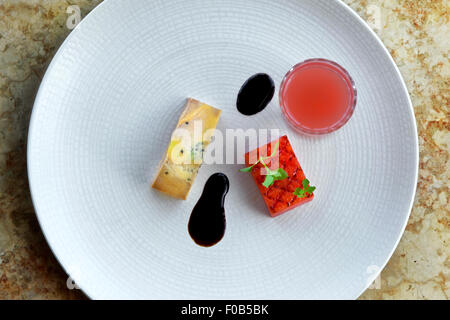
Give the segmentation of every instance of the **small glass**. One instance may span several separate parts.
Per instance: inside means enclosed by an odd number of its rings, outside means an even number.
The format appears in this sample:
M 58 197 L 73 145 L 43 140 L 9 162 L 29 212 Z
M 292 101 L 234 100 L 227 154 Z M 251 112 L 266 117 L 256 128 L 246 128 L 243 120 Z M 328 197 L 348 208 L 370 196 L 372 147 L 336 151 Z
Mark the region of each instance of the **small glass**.
M 279 96 L 279 100 L 282 112 L 286 120 L 293 128 L 299 132 L 314 135 L 330 133 L 340 128 L 348 122 L 355 109 L 357 101 L 357 92 L 354 81 L 346 70 L 341 66 L 335 62 L 324 59 L 309 59 L 292 67 L 287 73 L 283 79 L 280 87 Z

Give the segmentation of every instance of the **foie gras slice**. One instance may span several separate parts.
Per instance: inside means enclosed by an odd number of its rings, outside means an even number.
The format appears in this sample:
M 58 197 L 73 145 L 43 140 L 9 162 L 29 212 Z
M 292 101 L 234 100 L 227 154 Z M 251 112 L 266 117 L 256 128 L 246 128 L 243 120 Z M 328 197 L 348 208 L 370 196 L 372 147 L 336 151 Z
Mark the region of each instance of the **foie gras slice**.
M 156 189 L 172 197 L 185 200 L 193 184 L 203 160 L 203 155 L 212 138 L 213 132 L 217 125 L 222 110 L 218 109 L 194 99 L 188 98 L 184 109 L 178 121 L 177 128 L 173 131 L 169 145 L 160 165 L 159 171 L 151 187 Z

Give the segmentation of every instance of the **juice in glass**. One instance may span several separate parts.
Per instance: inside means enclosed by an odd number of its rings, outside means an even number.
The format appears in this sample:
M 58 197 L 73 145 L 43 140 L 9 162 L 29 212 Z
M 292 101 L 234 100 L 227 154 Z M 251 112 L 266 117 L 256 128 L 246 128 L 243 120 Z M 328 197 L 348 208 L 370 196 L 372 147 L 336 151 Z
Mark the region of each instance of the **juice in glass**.
M 356 105 L 357 95 L 355 86 L 353 80 L 345 69 L 336 63 L 325 59 L 311 59 L 296 65 L 287 73 L 282 82 L 279 95 L 281 109 L 288 122 L 297 130 L 304 133 L 313 134 L 320 134 L 329 133 L 338 129 L 344 125 L 350 118 Z

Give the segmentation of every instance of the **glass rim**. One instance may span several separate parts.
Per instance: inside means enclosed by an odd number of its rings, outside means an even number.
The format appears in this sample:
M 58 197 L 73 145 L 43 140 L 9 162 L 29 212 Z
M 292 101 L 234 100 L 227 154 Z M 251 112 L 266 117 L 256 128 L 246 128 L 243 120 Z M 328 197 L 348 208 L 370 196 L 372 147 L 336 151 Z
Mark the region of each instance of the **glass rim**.
M 311 59 L 308 59 L 296 64 L 286 73 L 281 82 L 279 93 L 279 102 L 283 115 L 289 124 L 296 130 L 300 132 L 312 135 L 319 135 L 333 132 L 339 129 L 347 123 L 353 114 L 357 103 L 357 91 L 355 83 L 353 79 L 345 68 L 333 61 L 322 58 L 315 58 Z M 341 119 L 331 126 L 323 128 L 316 129 L 305 126 L 293 118 L 286 109 L 287 109 L 283 96 L 286 82 L 289 77 L 294 71 L 303 66 L 314 62 L 318 62 L 336 69 L 343 74 L 340 74 L 345 77 L 346 82 L 353 95 L 353 99 L 348 104 L 346 110 Z

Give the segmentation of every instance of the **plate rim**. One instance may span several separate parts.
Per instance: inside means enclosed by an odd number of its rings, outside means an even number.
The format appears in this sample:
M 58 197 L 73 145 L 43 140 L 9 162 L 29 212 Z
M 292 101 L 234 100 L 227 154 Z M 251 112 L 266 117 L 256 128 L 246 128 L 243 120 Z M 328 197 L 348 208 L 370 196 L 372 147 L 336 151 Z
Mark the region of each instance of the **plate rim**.
M 50 62 L 39 85 L 37 93 L 35 97 L 32 109 L 28 128 L 26 154 L 27 160 L 27 175 L 31 198 L 37 220 L 46 241 L 57 261 L 69 278 L 68 268 L 67 264 L 62 261 L 57 253 L 56 245 L 50 241 L 48 234 L 43 225 L 43 215 L 39 213 L 33 190 L 37 188 L 33 182 L 31 170 L 32 154 L 31 149 L 36 119 L 36 114 L 39 107 L 43 89 L 46 85 L 50 76 L 51 72 L 54 68 L 64 48 L 68 45 L 72 38 L 79 33 L 86 19 L 95 19 L 95 14 L 108 4 L 114 0 L 103 0 L 84 17 L 67 36 L 57 50 Z M 407 99 L 408 108 L 413 121 L 414 134 L 415 160 L 414 185 L 410 200 L 408 213 L 404 216 L 404 221 L 396 240 L 390 252 L 382 265 L 376 272 L 372 274 L 374 278 L 378 277 L 392 257 L 403 235 L 412 211 L 417 190 L 417 186 L 419 174 L 420 154 L 420 150 L 417 123 L 411 98 L 406 84 L 398 66 L 387 48 L 378 35 L 361 16 L 348 5 L 341 0 L 332 0 L 336 6 L 340 6 L 348 13 L 354 16 L 372 36 L 384 51 L 393 67 L 402 87 Z M 89 299 L 98 299 L 92 296 L 86 287 L 78 287 Z M 358 299 L 369 287 L 371 283 L 366 283 L 361 291 L 352 299 Z

